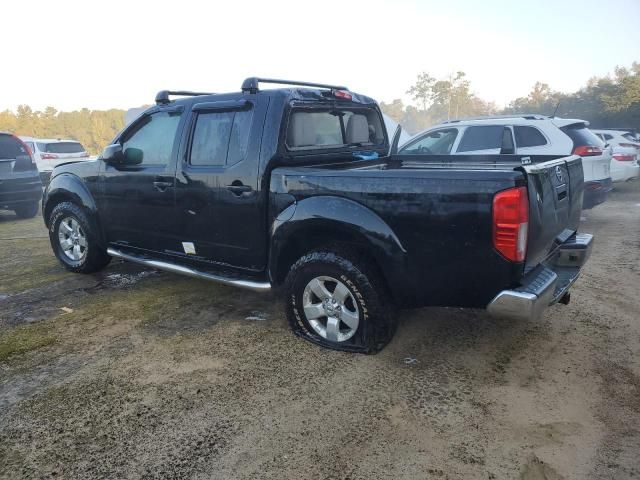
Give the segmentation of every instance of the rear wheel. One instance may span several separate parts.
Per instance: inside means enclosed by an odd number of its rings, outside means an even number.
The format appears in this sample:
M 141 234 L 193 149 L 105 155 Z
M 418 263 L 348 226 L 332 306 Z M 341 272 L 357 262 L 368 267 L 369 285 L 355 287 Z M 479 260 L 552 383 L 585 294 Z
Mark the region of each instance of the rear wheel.
M 109 263 L 111 258 L 99 245 L 97 232 L 93 231 L 85 213 L 79 206 L 70 202 L 64 202 L 55 206 L 51 214 L 49 225 L 49 236 L 51 245 L 56 256 L 66 269 L 78 273 L 91 273 L 102 269 Z
M 38 213 L 39 209 L 39 202 L 35 201 L 37 202 L 25 203 L 15 207 L 14 211 L 18 217 L 25 219 L 32 218 Z
M 312 252 L 300 258 L 292 267 L 285 281 L 286 303 L 287 316 L 291 327 L 295 334 L 312 342 L 333 349 L 365 353 L 377 353 L 391 340 L 395 330 L 395 323 L 389 314 L 382 280 L 364 258 L 360 258 L 356 253 L 327 251 Z

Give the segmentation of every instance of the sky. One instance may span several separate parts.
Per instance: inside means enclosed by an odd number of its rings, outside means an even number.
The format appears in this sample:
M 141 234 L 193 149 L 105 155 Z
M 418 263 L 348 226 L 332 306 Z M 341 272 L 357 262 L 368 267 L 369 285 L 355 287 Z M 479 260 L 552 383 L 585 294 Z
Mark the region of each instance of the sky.
M 163 89 L 184 89 L 219 92 L 238 91 L 244 77 L 259 76 L 338 84 L 385 102 L 398 98 L 411 101 L 405 93 L 422 70 L 442 79 L 459 70 L 466 72 L 475 94 L 502 106 L 519 96 L 525 96 L 537 80 L 548 83 L 553 89 L 570 92 L 579 89 L 590 77 L 611 74 L 616 65 L 630 66 L 633 61 L 640 61 L 640 0 L 461 0 L 275 1 L 196 1 L 6 0 L 2 9 L 3 25 L 0 29 L 1 68 L 0 75 L 0 111 L 26 104 L 37 110 L 53 105 L 57 110 L 127 108 L 152 103 L 156 92 Z

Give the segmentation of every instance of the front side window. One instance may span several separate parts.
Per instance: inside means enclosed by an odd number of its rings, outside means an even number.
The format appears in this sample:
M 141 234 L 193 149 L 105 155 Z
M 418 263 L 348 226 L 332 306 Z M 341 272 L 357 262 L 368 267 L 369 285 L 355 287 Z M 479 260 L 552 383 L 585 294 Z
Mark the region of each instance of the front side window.
M 241 161 L 246 157 L 253 110 L 244 110 L 240 111 L 212 112 L 198 113 L 192 139 L 190 158 L 190 164 L 194 166 L 217 166 L 232 165 Z
M 334 110 L 300 110 L 292 111 L 289 120 L 286 143 L 289 148 L 295 149 L 332 148 L 347 146 L 378 146 L 384 143 L 384 135 L 381 121 L 376 111 L 372 109 Z
M 171 156 L 181 114 L 178 112 L 156 112 L 143 118 L 136 126 L 133 131 L 127 133 L 122 144 L 124 154 L 127 155 L 127 149 L 139 149 L 142 153 L 142 159 L 141 164 L 146 165 L 166 165 L 170 163 Z
M 457 150 L 459 152 L 476 151 L 481 150 L 500 149 L 502 145 L 503 132 L 505 127 L 501 125 L 493 125 L 491 126 L 472 126 L 467 128 L 464 133 Z
M 533 147 L 545 145 L 547 144 L 546 138 L 544 136 L 537 128 L 528 126 L 518 126 L 514 126 L 514 130 L 517 147 L 520 148 Z
M 433 131 L 420 138 L 398 152 L 400 155 L 425 155 L 423 154 L 445 155 L 450 154 L 458 133 L 458 129 L 454 128 L 450 128 Z

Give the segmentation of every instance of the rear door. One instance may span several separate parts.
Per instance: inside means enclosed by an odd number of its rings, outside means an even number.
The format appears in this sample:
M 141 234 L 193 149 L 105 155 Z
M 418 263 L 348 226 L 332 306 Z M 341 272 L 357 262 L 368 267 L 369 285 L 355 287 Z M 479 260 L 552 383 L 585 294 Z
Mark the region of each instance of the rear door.
M 581 158 L 577 156 L 572 156 L 537 164 L 520 167 L 526 172 L 528 185 L 529 201 L 529 231 L 526 264 L 529 268 L 536 265 L 545 258 L 561 243 L 571 236 L 577 229 L 579 225 L 584 187 Z
M 258 183 L 259 153 L 268 97 L 259 96 L 248 101 L 245 97 L 233 99 L 199 103 L 193 105 L 177 175 L 176 198 L 176 218 L 183 251 L 175 253 L 186 256 L 194 261 L 210 265 L 213 269 L 230 267 L 245 270 L 262 271 L 266 263 L 266 216 L 267 192 L 262 191 Z

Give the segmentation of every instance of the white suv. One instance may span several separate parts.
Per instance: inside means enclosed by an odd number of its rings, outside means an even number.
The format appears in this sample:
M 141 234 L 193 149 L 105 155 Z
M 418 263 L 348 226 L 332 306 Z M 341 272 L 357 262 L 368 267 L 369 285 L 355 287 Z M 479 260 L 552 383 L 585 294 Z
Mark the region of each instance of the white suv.
M 80 142 L 73 140 L 51 139 L 39 139 L 28 137 L 20 137 L 21 140 L 30 148 L 41 177 L 46 184 L 54 167 L 62 163 L 70 161 L 76 161 L 89 160 L 89 155 Z
M 587 120 L 554 118 L 533 114 L 487 117 L 448 121 L 433 127 L 414 136 L 400 147 L 398 154 L 471 155 L 497 154 L 566 155 L 574 154 L 582 156 L 585 184 L 583 208 L 590 208 L 605 201 L 611 186 L 610 164 L 611 160 L 611 149 L 605 149 L 603 141 L 589 130 Z M 505 145 L 510 147 L 507 151 Z
M 614 182 L 618 182 L 632 180 L 639 176 L 640 172 L 640 167 L 638 163 L 640 160 L 640 139 L 637 138 L 633 131 L 625 130 L 601 129 L 592 129 L 592 132 L 604 141 L 607 145 L 612 147 L 613 152 L 611 164 L 611 175 Z

